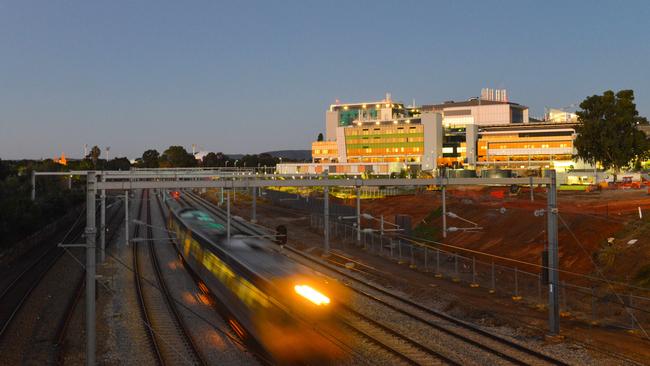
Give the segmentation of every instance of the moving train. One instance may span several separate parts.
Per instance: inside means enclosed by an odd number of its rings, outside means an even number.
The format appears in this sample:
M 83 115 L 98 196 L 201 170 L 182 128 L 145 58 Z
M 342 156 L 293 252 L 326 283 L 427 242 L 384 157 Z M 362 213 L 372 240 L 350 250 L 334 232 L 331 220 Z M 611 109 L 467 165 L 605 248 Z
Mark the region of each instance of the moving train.
M 227 240 L 225 227 L 208 213 L 192 207 L 175 209 L 171 207 L 167 226 L 177 237 L 175 243 L 184 260 L 201 279 L 200 286 L 206 286 L 227 309 L 232 317 L 228 322 L 241 338 L 251 339 L 263 348 L 274 362 L 285 364 L 321 361 L 329 363 L 343 357 L 342 351 L 326 338 L 334 337 L 342 341 L 344 336 L 334 316 L 338 296 L 344 293 L 338 284 L 327 280 L 310 269 L 291 260 L 275 250 L 271 241 L 260 238 L 243 236 L 236 233 Z

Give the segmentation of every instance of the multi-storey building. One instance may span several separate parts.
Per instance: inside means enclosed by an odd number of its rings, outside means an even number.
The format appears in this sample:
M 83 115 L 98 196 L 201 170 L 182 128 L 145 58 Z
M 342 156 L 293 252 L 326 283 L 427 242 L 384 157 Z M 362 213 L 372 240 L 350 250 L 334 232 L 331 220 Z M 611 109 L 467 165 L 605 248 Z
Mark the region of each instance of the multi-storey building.
M 527 106 L 508 101 L 505 90 L 483 89 L 481 97 L 459 102 L 448 101 L 443 103 L 418 106 L 394 102 L 389 94 L 381 101 L 354 103 L 337 103 L 330 105 L 325 116 L 326 131 L 324 141 L 317 141 L 312 144 L 312 164 L 283 164 L 279 170 L 284 173 L 316 173 L 345 174 L 374 173 L 385 174 L 397 172 L 411 167 L 424 170 L 431 170 L 444 166 L 456 168 L 480 169 L 491 168 L 526 169 L 553 168 L 560 170 L 573 165 L 575 121 L 550 122 L 530 122 Z
M 557 123 L 542 122 L 518 125 L 492 126 L 479 128 L 478 141 L 477 166 L 482 167 L 510 169 L 554 168 L 561 171 L 576 164 L 573 160 L 574 149 L 573 142 L 575 138 L 575 123 Z

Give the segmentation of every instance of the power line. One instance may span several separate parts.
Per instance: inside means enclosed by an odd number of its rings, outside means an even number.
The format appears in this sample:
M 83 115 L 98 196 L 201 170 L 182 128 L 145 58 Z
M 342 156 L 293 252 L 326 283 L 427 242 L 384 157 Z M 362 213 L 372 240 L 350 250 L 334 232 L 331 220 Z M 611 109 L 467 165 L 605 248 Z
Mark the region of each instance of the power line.
M 583 250 L 594 266 L 594 267 L 598 273 L 607 284 L 610 289 L 624 307 L 626 311 L 637 325 L 643 332 L 646 338 L 650 340 L 650 336 L 638 320 L 634 314 L 625 304 L 623 300 L 620 296 L 614 289 L 611 283 L 605 276 L 603 272 L 595 262 L 589 253 L 584 247 L 580 241 L 570 228 L 562 217 L 562 216 L 558 214 L 560 220 L 579 246 Z

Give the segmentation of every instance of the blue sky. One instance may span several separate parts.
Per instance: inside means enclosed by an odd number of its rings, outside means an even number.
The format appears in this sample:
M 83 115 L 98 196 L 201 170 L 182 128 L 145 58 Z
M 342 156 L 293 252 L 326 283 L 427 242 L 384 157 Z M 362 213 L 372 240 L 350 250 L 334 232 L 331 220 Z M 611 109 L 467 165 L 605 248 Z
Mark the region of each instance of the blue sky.
M 542 115 L 545 106 L 563 107 L 608 89 L 634 88 L 640 113 L 650 117 L 650 1 L 477 1 L 367 2 L 131 1 L 10 1 L 0 0 L 0 159 L 52 157 L 64 150 L 68 156 L 79 157 L 85 144 L 111 147 L 111 155 L 138 157 L 147 147 L 162 150 L 173 143 L 189 147 L 193 142 L 205 150 L 233 153 L 255 153 L 269 150 L 306 148 L 324 126 L 324 110 L 337 98 L 343 101 L 377 100 L 390 91 L 394 99 L 419 104 L 462 99 L 478 95 L 482 87 L 507 88 L 511 100 L 530 106 L 532 115 Z

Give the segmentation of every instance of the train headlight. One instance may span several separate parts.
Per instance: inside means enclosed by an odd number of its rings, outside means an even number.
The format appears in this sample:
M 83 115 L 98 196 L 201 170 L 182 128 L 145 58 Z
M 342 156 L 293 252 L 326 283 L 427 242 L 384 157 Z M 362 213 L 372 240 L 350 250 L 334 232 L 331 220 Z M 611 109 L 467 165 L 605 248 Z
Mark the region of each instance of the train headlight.
M 327 305 L 330 303 L 330 299 L 326 296 L 311 287 L 307 285 L 297 285 L 293 287 L 297 293 L 307 299 L 313 303 L 317 305 Z

